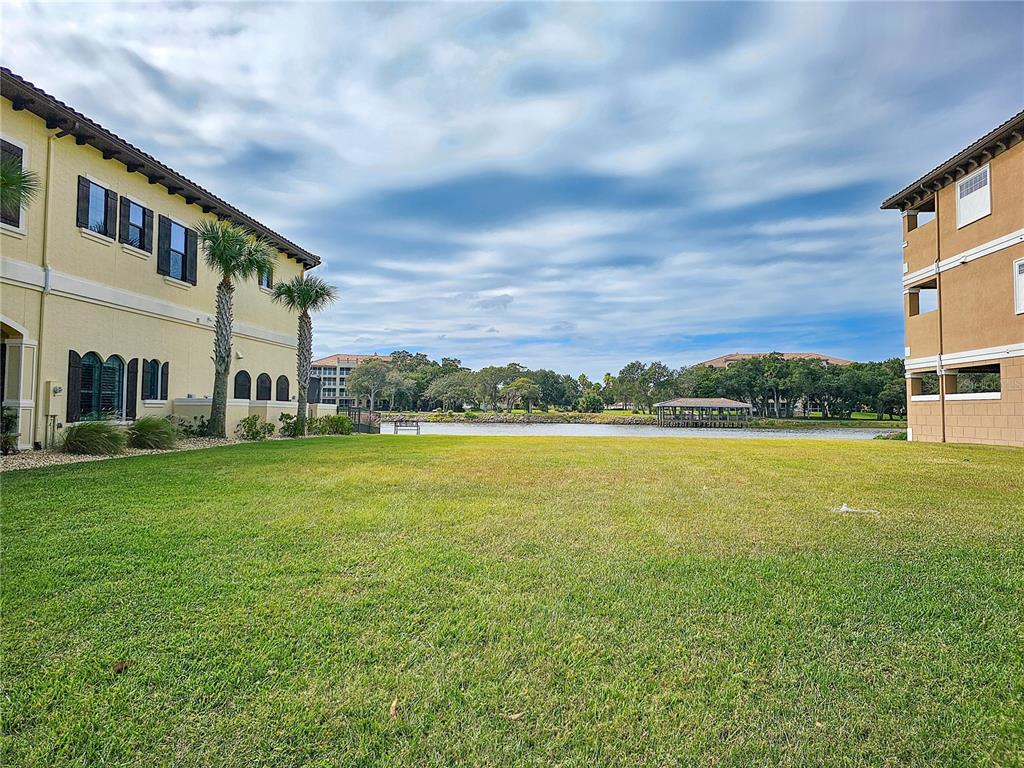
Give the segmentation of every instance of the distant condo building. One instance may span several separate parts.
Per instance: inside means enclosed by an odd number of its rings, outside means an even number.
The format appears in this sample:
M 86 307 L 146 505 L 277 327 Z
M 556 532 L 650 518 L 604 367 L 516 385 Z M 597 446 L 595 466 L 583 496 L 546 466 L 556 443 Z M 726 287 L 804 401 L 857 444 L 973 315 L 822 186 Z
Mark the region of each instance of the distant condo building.
M 311 377 L 319 380 L 319 403 L 330 405 L 347 406 L 355 406 L 358 400 L 347 392 L 347 380 L 352 371 L 360 364 L 369 360 L 380 360 L 388 363 L 391 358 L 387 355 L 372 355 L 334 354 L 312 362 Z
M 737 361 L 759 357 L 764 357 L 775 353 L 767 352 L 757 353 L 730 353 L 697 364 L 693 367 L 702 367 L 707 366 L 717 368 L 725 368 Z M 851 361 L 833 356 L 812 352 L 786 352 L 781 354 L 782 359 L 789 360 L 800 359 L 821 361 L 823 365 L 849 365 Z
M 909 439 L 919 441 L 964 442 L 1024 446 L 1024 146 L 1024 110 L 882 203 L 882 208 L 903 212 L 903 282 L 905 329 L 905 353 L 908 382 Z

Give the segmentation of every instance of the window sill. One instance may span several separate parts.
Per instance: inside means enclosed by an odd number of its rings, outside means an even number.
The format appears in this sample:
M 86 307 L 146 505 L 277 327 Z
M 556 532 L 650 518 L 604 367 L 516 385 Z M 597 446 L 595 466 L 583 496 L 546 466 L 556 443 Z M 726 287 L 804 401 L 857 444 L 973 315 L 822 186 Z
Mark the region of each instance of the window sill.
M 113 238 L 80 227 L 79 230 L 81 236 L 85 238 L 104 245 L 113 245 L 115 241 Z
M 978 393 L 953 393 L 946 396 L 946 399 L 951 401 L 970 400 L 1001 400 L 1001 392 L 980 392 Z
M 171 285 L 182 290 L 188 290 L 191 286 L 191 284 L 177 279 L 169 276 L 164 276 L 164 282 L 169 285 Z
M 266 294 L 270 295 L 274 292 L 272 290 L 262 286 L 259 286 L 259 290 Z
M 121 246 L 124 251 L 134 256 L 143 260 L 147 260 L 151 258 L 151 253 L 126 243 L 122 243 Z
M 169 401 L 165 400 L 143 400 L 142 403 L 143 407 L 150 408 L 158 408 L 165 407 Z
M 940 400 L 939 395 L 914 395 L 910 398 L 912 402 L 936 402 Z
M 27 233 L 25 229 L 20 227 L 15 227 L 11 225 L 3 223 L 0 223 L 0 232 L 13 238 L 18 239 L 23 239 L 26 237 Z

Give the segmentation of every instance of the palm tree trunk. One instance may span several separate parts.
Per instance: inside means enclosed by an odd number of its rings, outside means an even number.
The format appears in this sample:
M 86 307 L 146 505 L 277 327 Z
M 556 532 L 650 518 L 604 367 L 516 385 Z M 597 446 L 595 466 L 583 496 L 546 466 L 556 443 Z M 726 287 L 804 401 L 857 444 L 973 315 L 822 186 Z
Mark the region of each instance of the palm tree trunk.
M 311 369 L 312 343 L 312 323 L 308 312 L 303 311 L 299 317 L 297 356 L 298 399 L 298 407 L 296 419 L 296 436 L 305 436 L 306 430 L 308 387 Z
M 213 359 L 215 371 L 214 387 L 208 433 L 212 437 L 226 437 L 226 407 L 228 391 L 228 378 L 231 361 L 231 336 L 233 316 L 233 286 L 229 278 L 223 278 L 218 285 L 216 293 L 216 308 Z

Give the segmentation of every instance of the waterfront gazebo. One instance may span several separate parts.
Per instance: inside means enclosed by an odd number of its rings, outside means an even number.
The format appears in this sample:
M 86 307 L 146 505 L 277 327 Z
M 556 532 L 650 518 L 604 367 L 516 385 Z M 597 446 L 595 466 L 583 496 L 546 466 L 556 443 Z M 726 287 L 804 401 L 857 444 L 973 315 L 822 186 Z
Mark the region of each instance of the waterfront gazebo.
M 746 403 L 725 398 L 678 398 L 657 403 L 653 406 L 657 412 L 658 426 L 671 427 L 740 427 L 749 421 L 752 411 L 752 406 Z

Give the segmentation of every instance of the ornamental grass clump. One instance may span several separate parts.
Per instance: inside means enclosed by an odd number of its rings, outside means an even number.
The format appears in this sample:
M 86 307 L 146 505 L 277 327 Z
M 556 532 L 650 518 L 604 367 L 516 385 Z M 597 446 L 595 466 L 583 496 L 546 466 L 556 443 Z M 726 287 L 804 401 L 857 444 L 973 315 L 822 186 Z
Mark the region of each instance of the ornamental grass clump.
M 156 416 L 146 416 L 135 421 L 128 429 L 127 437 L 129 446 L 133 448 L 167 450 L 175 447 L 177 436 L 174 426 L 166 419 Z
M 121 453 L 125 450 L 127 440 L 125 431 L 113 423 L 106 421 L 90 421 L 76 424 L 67 429 L 62 439 L 61 447 L 64 452 L 73 454 L 94 455 L 113 455 Z

